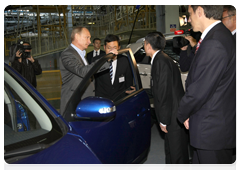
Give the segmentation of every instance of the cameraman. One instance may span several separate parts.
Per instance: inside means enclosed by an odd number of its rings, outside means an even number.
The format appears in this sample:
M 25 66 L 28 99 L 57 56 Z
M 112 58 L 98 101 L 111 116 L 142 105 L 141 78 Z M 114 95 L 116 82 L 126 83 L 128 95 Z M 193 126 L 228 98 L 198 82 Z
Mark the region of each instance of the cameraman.
M 193 32 L 191 29 L 190 34 L 190 35 L 185 37 L 185 40 L 186 38 L 189 42 L 189 45 L 185 46 L 181 48 L 180 57 L 179 63 L 181 71 L 183 72 L 187 72 L 190 68 L 193 58 L 194 57 L 197 43 L 199 41 L 201 34 L 201 32 Z
M 36 75 L 40 75 L 42 73 L 42 69 L 40 65 L 36 59 L 33 59 L 32 55 L 31 57 L 31 48 L 32 50 L 30 43 L 19 40 L 17 44 L 19 47 L 15 54 L 12 54 L 16 56 L 15 57 L 11 64 L 12 67 L 17 71 L 27 80 L 36 88 L 37 84 L 36 79 Z

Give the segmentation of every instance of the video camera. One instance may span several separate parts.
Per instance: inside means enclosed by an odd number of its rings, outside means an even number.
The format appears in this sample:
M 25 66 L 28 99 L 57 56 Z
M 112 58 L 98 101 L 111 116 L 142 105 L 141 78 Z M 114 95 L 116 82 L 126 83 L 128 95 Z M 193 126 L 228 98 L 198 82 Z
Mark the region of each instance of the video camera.
M 13 62 L 13 61 L 18 59 L 18 57 L 16 57 L 16 52 L 18 51 L 22 54 L 21 57 L 21 58 L 26 59 L 26 58 L 30 58 L 31 56 L 30 52 L 26 52 L 26 50 L 31 50 L 32 48 L 30 44 L 31 43 L 26 42 L 22 40 L 18 40 L 17 43 L 18 44 L 14 44 L 10 46 L 10 56 L 9 61 L 12 62 Z M 29 44 L 27 45 L 22 45 L 24 44 Z
M 173 47 L 176 48 L 181 48 L 189 44 L 190 42 L 182 36 L 175 36 L 177 37 L 173 37 Z M 175 35 L 190 34 L 190 29 L 188 30 L 179 30 L 174 32 Z
M 25 50 L 31 50 L 32 49 L 30 44 L 28 43 L 30 45 L 23 45 L 23 44 L 28 42 L 24 42 L 23 40 L 20 40 L 17 44 L 16 53 L 18 51 L 23 54 L 21 56 L 24 60 L 26 58 L 30 58 L 31 57 L 30 52 L 26 52 Z

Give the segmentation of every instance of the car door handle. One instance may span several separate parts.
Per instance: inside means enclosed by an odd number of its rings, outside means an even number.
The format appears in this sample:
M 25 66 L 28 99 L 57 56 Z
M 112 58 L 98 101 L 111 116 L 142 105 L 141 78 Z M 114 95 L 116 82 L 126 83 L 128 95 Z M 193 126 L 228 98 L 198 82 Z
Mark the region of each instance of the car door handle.
M 147 76 L 147 73 L 138 73 L 143 76 Z

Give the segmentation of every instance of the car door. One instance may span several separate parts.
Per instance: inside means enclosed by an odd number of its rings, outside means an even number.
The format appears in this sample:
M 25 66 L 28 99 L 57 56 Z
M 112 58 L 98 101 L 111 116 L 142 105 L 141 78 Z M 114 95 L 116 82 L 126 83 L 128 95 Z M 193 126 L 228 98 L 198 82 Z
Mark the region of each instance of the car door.
M 73 129 L 85 139 L 88 145 L 102 162 L 110 164 L 112 163 L 116 164 L 129 163 L 139 163 L 145 159 L 146 159 L 150 144 L 151 127 L 150 112 L 150 106 L 148 97 L 145 91 L 143 90 L 136 62 L 132 53 L 131 49 L 124 49 L 119 51 L 119 54 L 123 54 L 128 60 L 131 67 L 133 78 L 133 85 L 136 89 L 133 93 L 124 95 L 125 96 L 112 101 L 96 96 L 86 98 L 81 101 L 81 95 L 91 82 L 93 76 L 97 71 L 107 60 L 112 58 L 114 54 L 109 54 L 101 58 L 88 73 L 83 80 L 68 103 L 66 113 L 68 115 L 72 114 L 72 118 L 68 119 L 69 123 Z M 112 102 L 114 106 L 112 106 L 114 114 L 110 117 L 101 115 L 101 118 L 95 118 L 91 116 L 92 110 L 97 105 L 104 101 Z M 80 111 L 86 109 L 81 113 L 88 115 L 87 118 L 83 118 L 76 114 L 76 108 L 79 108 Z M 104 107 L 99 110 L 108 110 Z M 125 93 L 124 89 L 123 93 Z

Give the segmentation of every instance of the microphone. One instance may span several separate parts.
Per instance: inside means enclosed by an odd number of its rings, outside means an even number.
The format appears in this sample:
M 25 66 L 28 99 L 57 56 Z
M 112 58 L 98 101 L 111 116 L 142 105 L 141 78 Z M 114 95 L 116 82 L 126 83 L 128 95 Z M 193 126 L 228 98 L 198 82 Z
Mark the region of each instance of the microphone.
M 180 35 L 184 34 L 184 30 L 178 30 L 173 33 L 176 35 Z
M 191 29 L 187 29 L 189 30 L 178 30 L 173 33 L 176 35 L 182 35 L 182 34 L 190 32 Z

